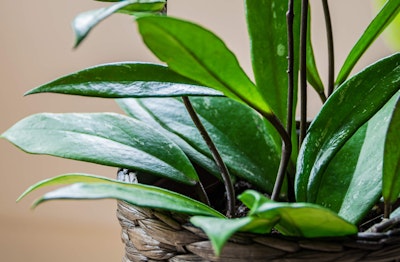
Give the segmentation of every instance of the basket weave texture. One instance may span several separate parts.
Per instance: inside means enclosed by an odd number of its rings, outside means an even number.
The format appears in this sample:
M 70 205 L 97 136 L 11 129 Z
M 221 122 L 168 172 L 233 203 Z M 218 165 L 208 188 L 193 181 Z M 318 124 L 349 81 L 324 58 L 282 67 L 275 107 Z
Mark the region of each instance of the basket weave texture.
M 202 231 L 188 223 L 188 217 L 178 214 L 173 214 L 134 206 L 122 201 L 118 201 L 117 216 L 122 227 L 122 240 L 125 245 L 125 254 L 123 258 L 123 262 L 138 261 L 258 261 L 400 261 L 400 231 L 399 227 L 386 230 L 387 225 L 393 226 L 393 222 L 378 225 L 374 231 L 385 229 L 385 232 L 367 232 L 360 233 L 356 236 L 341 238 L 309 239 L 289 238 L 276 234 L 265 235 L 247 234 L 235 234 L 224 247 L 220 257 L 215 256 L 210 242 Z

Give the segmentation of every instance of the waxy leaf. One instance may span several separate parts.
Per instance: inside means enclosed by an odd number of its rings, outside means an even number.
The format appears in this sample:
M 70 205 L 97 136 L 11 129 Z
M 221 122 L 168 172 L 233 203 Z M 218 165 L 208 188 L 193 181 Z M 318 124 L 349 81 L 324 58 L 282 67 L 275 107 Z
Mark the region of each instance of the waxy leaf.
M 324 86 L 320 77 L 316 64 L 313 47 L 311 37 L 311 8 L 309 8 L 308 15 L 308 22 L 307 35 L 306 58 L 307 80 L 318 94 L 322 101 L 325 101 L 326 99 L 324 91 Z
M 196 111 L 220 153 L 225 163 L 233 175 L 243 178 L 260 188 L 268 192 L 272 190 L 279 164 L 279 145 L 276 145 L 266 127 L 268 123 L 258 114 L 253 110 L 229 98 L 206 97 L 206 98 L 194 97 L 190 99 Z M 179 99 L 156 98 L 154 99 L 128 99 L 118 100 L 119 104 L 127 114 L 144 122 L 161 131 L 182 148 L 192 161 L 214 174 L 219 174 L 214 162 L 209 149 L 194 124 L 181 100 Z
M 337 77 L 336 81 L 336 85 L 342 84 L 347 78 L 353 68 L 361 56 L 381 33 L 390 23 L 396 16 L 400 11 L 400 0 L 388 0 L 382 9 L 372 21 L 357 42 L 353 47 L 346 59 Z
M 77 114 L 54 114 L 42 113 L 25 118 L 6 131 L 2 136 L 26 152 L 37 154 L 46 154 L 66 158 L 141 171 L 169 178 L 189 184 L 194 184 L 198 179 L 196 172 L 188 159 L 178 146 L 165 136 L 141 122 L 125 116 L 111 113 Z
M 288 7 L 287 1 L 275 0 L 245 0 L 245 13 L 247 22 L 251 51 L 252 66 L 256 83 L 257 91 L 282 123 L 286 123 L 287 116 L 288 86 L 288 73 L 287 75 L 288 62 L 287 58 L 288 50 L 286 14 Z M 293 47 L 295 51 L 294 54 L 293 82 L 294 88 L 293 114 L 295 115 L 297 96 L 297 88 L 299 63 L 298 54 L 299 47 L 300 17 L 301 1 L 294 1 L 294 9 L 293 34 L 294 40 Z M 292 162 L 294 163 L 298 153 L 296 132 L 295 127 L 295 120 L 293 117 L 292 140 Z M 274 139 L 277 144 L 281 144 L 281 136 L 275 136 Z M 269 132 L 273 135 L 273 130 Z
M 164 7 L 166 0 L 124 0 L 122 1 L 107 1 L 110 2 L 119 2 L 108 7 L 95 10 L 88 11 L 80 14 L 74 19 L 72 25 L 76 36 L 76 40 L 75 47 L 77 47 L 86 37 L 91 30 L 98 24 L 106 18 L 115 13 L 118 12 L 131 14 L 137 12 L 148 12 L 161 11 Z
M 222 93 L 210 88 L 200 86 L 193 81 L 179 75 L 164 66 L 156 64 L 131 62 L 125 62 L 121 63 L 113 63 L 100 65 L 89 68 L 64 76 L 27 92 L 26 95 L 46 92 L 86 96 L 110 98 L 145 97 L 152 97 L 195 96 L 222 96 Z
M 368 67 L 341 85 L 331 96 L 327 101 L 309 128 L 308 133 L 304 141 L 298 158 L 295 188 L 297 201 L 302 202 L 315 202 L 317 197 L 316 193 L 321 184 L 322 176 L 333 157 L 353 134 L 379 110 L 400 88 L 400 52 L 389 57 L 383 59 Z
M 205 86 L 213 88 L 222 92 L 227 96 L 247 104 L 266 115 L 273 115 L 269 106 L 257 91 L 255 86 L 248 77 L 240 66 L 237 59 L 234 55 L 218 37 L 211 32 L 195 24 L 174 18 L 163 16 L 143 16 L 136 19 L 141 34 L 145 43 L 152 52 L 161 60 L 167 63 L 172 70 Z
M 287 1 L 275 0 L 245 0 L 246 16 L 251 48 L 251 52 L 252 64 L 258 91 L 282 122 L 286 123 L 287 111 L 288 79 L 287 71 L 288 63 L 287 56 L 288 52 L 287 33 L 286 14 L 288 7 Z M 299 16 L 296 14 L 294 24 L 294 50 L 298 50 L 299 46 Z M 295 52 L 295 67 L 293 72 L 295 77 L 294 86 L 297 86 L 298 58 L 297 52 Z M 300 1 L 295 1 L 295 13 L 299 14 L 301 4 Z
M 382 166 L 384 151 L 385 136 L 389 122 L 390 116 L 398 96 L 396 94 L 386 105 L 354 134 L 340 150 L 332 160 L 322 176 L 320 185 L 315 192 L 317 196 L 316 203 L 331 209 L 347 220 L 353 223 L 358 223 L 371 209 L 377 202 L 381 196 L 382 192 Z M 364 189 L 361 192 L 360 188 Z
M 134 205 L 142 207 L 162 209 L 174 212 L 185 213 L 191 215 L 197 215 L 218 217 L 223 218 L 224 216 L 215 210 L 202 203 L 180 194 L 164 189 L 152 186 L 140 184 L 132 184 L 97 176 L 85 174 L 67 174 L 46 180 L 34 185 L 23 194 L 20 198 L 36 189 L 47 186 L 66 184 L 72 184 L 72 185 L 60 188 L 45 194 L 44 196 L 35 201 L 34 206 L 50 200 L 65 199 L 109 199 L 109 198 L 122 200 Z
M 224 218 L 199 216 L 195 216 L 190 219 L 191 223 L 196 226 L 201 228 L 207 235 L 211 242 L 215 253 L 218 256 L 221 252 L 224 245 L 229 239 L 233 234 L 239 231 L 251 232 L 264 233 L 269 233 L 276 222 L 276 220 L 269 220 L 263 219 L 256 217 L 245 217 L 232 219 Z
M 275 228 L 283 234 L 290 236 L 306 237 L 310 238 L 317 237 L 324 237 L 343 236 L 355 234 L 357 233 L 357 227 L 338 216 L 337 214 L 329 210 L 318 205 L 307 203 L 287 203 L 275 202 L 267 198 L 263 195 L 253 190 L 248 190 L 239 196 L 239 199 L 251 209 L 249 215 L 271 220 L 278 219 Z
M 400 192 L 400 96 L 396 103 L 393 111 L 390 118 L 390 121 L 386 136 L 384 148 L 383 165 L 383 185 L 382 194 L 386 202 L 392 204 L 398 199 Z

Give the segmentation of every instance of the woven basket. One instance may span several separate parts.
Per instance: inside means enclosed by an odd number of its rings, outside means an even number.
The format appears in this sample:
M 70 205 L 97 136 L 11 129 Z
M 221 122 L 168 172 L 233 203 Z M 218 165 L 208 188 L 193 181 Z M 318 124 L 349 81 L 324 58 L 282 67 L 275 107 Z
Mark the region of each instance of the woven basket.
M 214 255 L 210 242 L 202 231 L 188 223 L 188 218 L 182 215 L 136 207 L 122 201 L 118 201 L 117 216 L 122 227 L 122 240 L 125 245 L 125 251 L 124 262 L 137 261 L 400 261 L 400 228 L 395 228 L 385 232 L 376 232 L 360 233 L 356 236 L 343 238 L 317 239 L 307 239 L 289 238 L 276 234 L 265 235 L 247 234 L 236 234 L 225 246 L 219 258 Z M 388 226 L 393 227 L 400 223 L 396 220 L 390 220 L 375 226 L 374 231 L 385 230 Z

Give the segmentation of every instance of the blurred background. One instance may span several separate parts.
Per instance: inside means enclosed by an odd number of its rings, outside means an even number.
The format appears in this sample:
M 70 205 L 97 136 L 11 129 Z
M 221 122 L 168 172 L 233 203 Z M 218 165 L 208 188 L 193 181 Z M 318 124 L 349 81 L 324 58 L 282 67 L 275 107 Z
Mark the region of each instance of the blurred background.
M 157 60 L 144 46 L 131 19 L 123 15 L 115 15 L 103 22 L 91 32 L 89 37 L 76 51 L 72 48 L 74 39 L 70 25 L 71 20 L 80 12 L 105 6 L 104 3 L 87 0 L 46 0 L 24 1 L 0 0 L 0 134 L 26 115 L 41 112 L 86 112 L 109 111 L 121 112 L 112 100 L 46 94 L 23 97 L 25 91 L 58 77 L 96 64 L 130 60 L 156 62 Z M 123 247 L 120 238 L 120 228 L 115 215 L 116 204 L 114 200 L 91 201 L 66 201 L 50 202 L 31 211 L 30 206 L 33 200 L 46 191 L 37 191 L 19 203 L 15 203 L 16 198 L 30 185 L 40 180 L 64 173 L 81 172 L 115 177 L 116 169 L 52 157 L 28 155 L 20 151 L 5 140 L 0 140 L 0 261 L 98 261 L 121 261 Z M 248 44 L 242 0 L 169 0 L 169 14 L 198 22 L 218 34 L 237 55 L 244 69 L 251 75 L 251 69 Z M 359 0 L 330 0 L 337 57 L 336 70 L 340 67 L 351 47 L 359 37 L 371 18 L 371 1 Z M 312 4 L 314 17 L 312 22 L 313 38 L 318 64 L 322 68 L 321 75 L 326 80 L 326 60 L 327 56 L 324 26 L 320 1 L 314 0 Z M 356 70 L 360 68 L 390 53 L 390 51 L 379 38 L 358 64 Z M 310 99 L 311 110 L 310 117 L 314 115 L 320 104 L 317 99 Z

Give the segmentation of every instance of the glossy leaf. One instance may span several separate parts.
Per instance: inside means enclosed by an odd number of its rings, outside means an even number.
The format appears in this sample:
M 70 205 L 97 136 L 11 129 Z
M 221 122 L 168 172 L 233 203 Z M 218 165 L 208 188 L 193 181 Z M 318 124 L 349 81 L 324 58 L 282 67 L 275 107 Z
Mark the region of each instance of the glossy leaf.
M 222 214 L 202 203 L 180 194 L 160 188 L 152 186 L 140 184 L 132 184 L 97 176 L 85 174 L 67 174 L 40 182 L 29 189 L 23 194 L 25 195 L 36 189 L 47 186 L 66 184 L 72 184 L 72 185 L 60 188 L 45 194 L 44 196 L 35 201 L 34 206 L 50 200 L 67 199 L 109 199 L 109 198 L 122 200 L 134 205 L 150 208 L 154 208 L 168 210 L 174 212 L 184 213 L 192 215 L 198 215 L 218 217 L 224 217 Z
M 268 192 L 272 190 L 279 164 L 279 146 L 275 144 L 266 127 L 267 123 L 261 116 L 242 104 L 228 98 L 215 98 L 211 97 L 205 98 L 196 97 L 190 99 L 202 122 L 216 145 L 225 163 L 233 175 L 243 178 Z M 127 114 L 144 122 L 159 130 L 164 130 L 166 135 L 179 145 L 192 160 L 207 170 L 215 174 L 218 170 L 215 165 L 210 152 L 202 137 L 194 125 L 181 100 L 177 99 L 163 99 L 129 99 L 119 100 L 119 104 Z
M 392 218 L 399 217 L 400 215 L 400 207 L 399 207 L 393 211 L 390 216 L 390 218 Z
M 292 236 L 313 238 L 314 237 L 324 237 L 343 236 L 355 234 L 357 233 L 357 227 L 338 216 L 337 214 L 329 210 L 318 205 L 307 203 L 290 203 L 274 202 L 258 192 L 253 190 L 248 190 L 239 196 L 239 198 L 244 204 L 250 208 L 250 216 L 254 216 L 266 219 L 274 219 L 279 218 L 275 228 L 285 235 Z
M 382 192 L 382 164 L 384 148 L 385 136 L 389 122 L 389 117 L 393 109 L 397 96 L 394 96 L 384 107 L 356 132 L 334 157 L 325 172 L 322 176 L 320 185 L 315 193 L 317 196 L 316 203 L 324 206 L 338 213 L 340 216 L 353 223 L 358 223 L 371 209 L 377 202 L 381 196 Z
M 361 56 L 381 33 L 390 23 L 396 16 L 400 11 L 400 0 L 388 0 L 387 2 L 381 10 L 377 15 L 371 22 L 367 28 L 357 42 L 353 47 L 346 59 L 337 77 L 336 81 L 336 85 L 339 85 L 345 81 L 353 68 Z
M 190 219 L 191 223 L 196 226 L 201 228 L 207 235 L 211 242 L 215 253 L 218 256 L 221 252 L 224 245 L 229 239 L 232 235 L 239 231 L 251 232 L 264 233 L 269 233 L 276 222 L 276 220 L 268 220 L 255 217 L 246 217 L 231 219 L 224 218 L 197 216 L 195 216 Z
M 175 143 L 157 131 L 141 122 L 125 116 L 110 113 L 80 114 L 54 114 L 42 113 L 25 118 L 6 131 L 2 136 L 23 150 L 35 154 L 46 154 L 66 158 L 141 171 L 169 178 L 189 184 L 194 184 L 198 179 L 197 174 L 186 156 Z
M 258 91 L 283 123 L 286 123 L 287 111 L 287 96 L 288 86 L 287 63 L 288 65 L 287 56 L 288 51 L 287 37 L 286 14 L 288 7 L 287 1 L 275 0 L 246 0 L 245 3 L 247 23 L 251 47 L 251 52 L 252 64 Z M 294 49 L 298 51 L 299 45 L 299 28 L 298 17 L 296 14 L 294 29 L 295 44 Z M 295 87 L 297 82 L 298 62 L 298 55 L 296 55 L 294 72 L 295 76 Z M 299 13 L 301 3 L 295 0 L 295 13 Z
M 400 193 L 400 98 L 398 98 L 390 118 L 390 121 L 386 136 L 384 148 L 383 165 L 383 185 L 382 194 L 386 202 L 393 204 L 398 198 Z
M 271 115 L 272 112 L 269 106 L 257 91 L 255 86 L 248 77 L 240 66 L 235 56 L 219 38 L 211 32 L 195 24 L 186 21 L 164 16 L 142 16 L 137 19 L 140 34 L 141 34 L 145 43 L 152 52 L 161 60 L 167 63 L 172 70 L 205 86 L 213 88 L 222 92 L 227 96 L 247 104 L 266 115 Z
M 200 86 L 193 81 L 179 75 L 164 66 L 156 64 L 129 62 L 124 62 L 120 63 L 115 63 L 99 65 L 76 72 L 62 77 L 27 92 L 26 95 L 46 92 L 86 96 L 112 98 L 141 97 L 150 97 L 195 96 L 221 96 L 222 93 L 209 88 Z
M 274 112 L 282 123 L 286 123 L 287 116 L 288 76 L 287 72 L 288 64 L 287 55 L 288 51 L 287 35 L 286 14 L 288 7 L 288 2 L 279 0 L 245 0 L 245 11 L 250 41 L 252 66 L 256 83 L 256 87 L 258 91 Z M 293 71 L 294 77 L 294 88 L 293 115 L 295 115 L 297 99 L 297 89 L 299 62 L 298 52 L 294 51 L 294 67 Z M 294 50 L 299 50 L 300 15 L 296 15 L 295 14 L 293 28 L 294 44 Z M 292 144 L 292 162 L 295 163 L 298 152 L 297 144 L 298 144 L 295 127 L 295 120 L 293 117 Z M 294 1 L 294 13 L 300 14 L 301 6 L 301 1 Z M 274 139 L 277 144 L 281 144 L 281 136 L 275 136 Z
M 341 85 L 326 102 L 320 112 L 316 117 L 309 129 L 300 152 L 297 164 L 297 171 L 295 188 L 297 201 L 302 202 L 316 202 L 316 193 L 321 183 L 322 176 L 333 157 L 353 134 L 381 108 L 400 88 L 400 53 L 399 53 L 383 59 L 368 67 Z
M 125 0 L 121 1 L 106 1 L 109 2 L 119 2 L 110 6 L 95 10 L 91 10 L 80 14 L 74 19 L 72 25 L 75 33 L 76 39 L 75 47 L 77 47 L 86 37 L 90 31 L 102 21 L 111 15 L 118 12 L 131 14 L 135 12 L 150 12 L 161 11 L 165 4 L 166 0 Z
M 397 14 L 396 18 L 394 18 L 382 34 L 385 41 L 391 49 L 396 51 L 400 51 L 400 38 L 397 36 L 400 35 L 400 14 Z M 373 3 L 374 9 L 378 12 L 386 2 L 388 0 L 374 0 Z
M 307 80 L 311 85 L 320 97 L 322 101 L 326 100 L 326 98 L 324 92 L 324 86 L 320 77 L 316 64 L 313 47 L 311 37 L 311 7 L 309 10 L 308 22 L 307 35 L 306 64 L 307 70 Z

